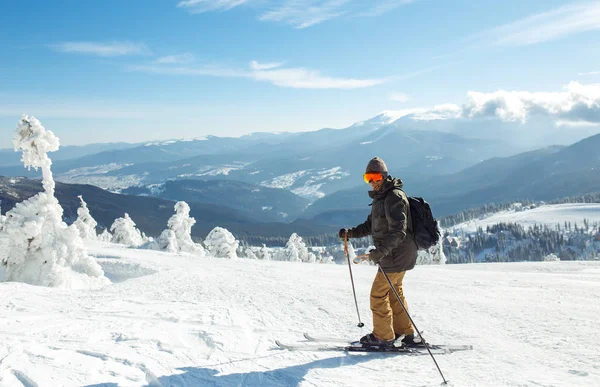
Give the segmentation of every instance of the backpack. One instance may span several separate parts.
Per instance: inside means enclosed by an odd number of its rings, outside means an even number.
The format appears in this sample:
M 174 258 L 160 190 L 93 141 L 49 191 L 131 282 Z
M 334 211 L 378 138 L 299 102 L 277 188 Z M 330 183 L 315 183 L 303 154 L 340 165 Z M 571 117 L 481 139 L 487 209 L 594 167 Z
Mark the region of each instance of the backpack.
M 408 197 L 409 204 L 415 242 L 419 250 L 427 250 L 438 243 L 441 236 L 437 221 L 433 216 L 430 206 L 422 197 Z

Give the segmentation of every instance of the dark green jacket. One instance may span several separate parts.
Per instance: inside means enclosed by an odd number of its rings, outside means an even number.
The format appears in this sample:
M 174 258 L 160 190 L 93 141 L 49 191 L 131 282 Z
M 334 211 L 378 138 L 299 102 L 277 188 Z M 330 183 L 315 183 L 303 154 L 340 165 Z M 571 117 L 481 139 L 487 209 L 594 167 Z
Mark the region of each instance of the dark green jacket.
M 371 213 L 365 222 L 348 231 L 348 236 L 353 239 L 371 235 L 376 249 L 382 252 L 384 256 L 379 263 L 386 272 L 400 272 L 413 269 L 416 263 L 418 251 L 414 238 L 408 200 L 406 195 L 402 190 L 403 182 L 388 176 L 379 192 L 369 191 L 369 196 L 373 199 Z

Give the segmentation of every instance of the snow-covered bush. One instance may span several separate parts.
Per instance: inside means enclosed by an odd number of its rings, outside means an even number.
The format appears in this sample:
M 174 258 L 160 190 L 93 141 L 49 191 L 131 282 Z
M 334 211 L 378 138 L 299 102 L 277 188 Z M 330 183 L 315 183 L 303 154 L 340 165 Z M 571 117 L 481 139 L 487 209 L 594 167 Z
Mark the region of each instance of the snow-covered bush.
M 23 150 L 22 160 L 27 168 L 41 168 L 43 191 L 23 202 L 19 203 L 7 214 L 1 232 L 0 263 L 3 267 L 2 280 L 22 282 L 37 285 L 59 287 L 82 287 L 102 285 L 109 283 L 100 267 L 93 258 L 88 255 L 76 225 L 67 226 L 62 220 L 63 210 L 55 196 L 55 184 L 50 167 L 52 162 L 46 153 L 59 150 L 59 139 L 50 131 L 46 131 L 38 120 L 24 115 L 17 126 L 13 139 L 15 150 Z
M 138 247 L 147 241 L 147 238 L 136 228 L 134 222 L 126 212 L 123 218 L 117 218 L 110 227 L 112 234 L 111 243 L 123 244 L 132 247 Z
M 215 227 L 208 235 L 205 240 L 204 243 L 210 255 L 219 258 L 231 258 L 229 259 L 237 258 L 236 251 L 238 247 L 239 243 L 231 233 L 227 229 L 219 227 Z
M 301 237 L 297 234 L 293 233 L 286 244 L 285 248 L 279 251 L 276 255 L 276 259 L 281 261 L 304 262 L 312 263 L 316 262 L 316 258 L 314 254 L 309 251 Z
M 546 255 L 543 259 L 543 261 L 553 262 L 556 261 L 560 261 L 560 258 L 554 254 L 552 253 L 548 255 Z
M 73 224 L 76 226 L 82 239 L 96 239 L 97 237 L 96 229 L 97 223 L 91 215 L 88 208 L 86 203 L 83 199 L 81 195 L 78 196 L 81 202 L 81 207 L 77 211 L 78 217 Z
M 194 253 L 200 255 L 204 255 L 205 251 L 202 245 L 194 243 L 191 237 L 191 228 L 196 223 L 195 219 L 189 216 L 190 212 L 190 207 L 186 202 L 181 201 L 174 204 L 175 214 L 168 220 L 167 227 L 157 239 L 147 244 L 145 248 L 175 252 L 182 251 Z

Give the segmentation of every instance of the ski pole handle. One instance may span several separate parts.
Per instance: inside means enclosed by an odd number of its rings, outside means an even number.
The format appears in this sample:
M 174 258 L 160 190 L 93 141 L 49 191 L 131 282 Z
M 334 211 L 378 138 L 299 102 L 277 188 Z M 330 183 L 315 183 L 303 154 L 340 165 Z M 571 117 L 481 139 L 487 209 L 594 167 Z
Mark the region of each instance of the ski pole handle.
M 364 255 L 359 255 L 354 258 L 353 261 L 355 264 L 359 264 L 363 262 L 364 261 L 369 259 L 369 254 L 362 254 Z

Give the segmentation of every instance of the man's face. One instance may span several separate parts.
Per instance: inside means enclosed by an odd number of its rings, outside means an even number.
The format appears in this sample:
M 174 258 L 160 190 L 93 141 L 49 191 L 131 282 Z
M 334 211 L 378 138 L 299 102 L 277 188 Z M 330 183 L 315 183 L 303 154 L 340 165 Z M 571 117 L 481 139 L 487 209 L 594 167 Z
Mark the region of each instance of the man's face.
M 381 181 L 373 181 L 369 182 L 369 184 L 373 190 L 377 192 L 381 190 L 382 186 L 383 186 L 384 180 L 379 180 Z

